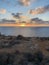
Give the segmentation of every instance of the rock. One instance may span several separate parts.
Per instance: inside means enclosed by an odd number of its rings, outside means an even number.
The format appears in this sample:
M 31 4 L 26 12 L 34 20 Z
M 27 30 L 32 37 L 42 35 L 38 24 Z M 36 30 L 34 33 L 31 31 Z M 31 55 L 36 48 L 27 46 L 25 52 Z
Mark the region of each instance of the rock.
M 18 35 L 17 38 L 17 40 L 21 40 L 25 38 L 21 35 Z

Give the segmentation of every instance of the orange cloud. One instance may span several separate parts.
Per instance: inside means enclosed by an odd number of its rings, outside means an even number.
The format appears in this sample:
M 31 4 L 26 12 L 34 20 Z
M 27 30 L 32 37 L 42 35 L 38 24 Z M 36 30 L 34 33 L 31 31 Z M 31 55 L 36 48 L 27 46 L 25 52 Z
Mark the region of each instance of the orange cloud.
M 30 18 L 28 16 L 22 15 L 20 17 L 22 21 L 26 21 Z
M 5 14 L 6 13 L 6 9 L 0 9 L 0 14 Z
M 44 13 L 49 11 L 49 5 L 48 5 L 44 7 L 40 7 L 32 10 L 32 8 L 29 12 L 29 13 L 35 15 Z
M 19 0 L 21 4 L 26 6 L 30 5 L 31 1 L 32 0 Z
M 24 19 L 29 18 L 26 16 L 19 16 Z

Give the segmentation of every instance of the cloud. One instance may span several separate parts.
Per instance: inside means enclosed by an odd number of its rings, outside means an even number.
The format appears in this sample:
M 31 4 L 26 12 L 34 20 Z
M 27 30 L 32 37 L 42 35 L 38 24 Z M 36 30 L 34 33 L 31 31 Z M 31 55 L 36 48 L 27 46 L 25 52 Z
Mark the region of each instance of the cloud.
M 19 0 L 19 2 L 23 5 L 27 6 L 30 5 L 31 0 Z
M 27 6 L 28 6 L 32 3 L 38 0 L 14 0 L 14 2 L 10 2 L 10 0 L 2 0 L 3 3 L 6 2 L 8 6 L 12 6 L 10 5 L 14 6 L 18 5 Z
M 11 3 L 14 4 L 15 2 L 15 5 L 22 5 L 26 6 L 30 5 L 31 1 L 35 1 L 33 0 L 14 0 L 14 2 L 13 3 L 7 0 L 2 0 L 2 2 L 5 2 L 9 5 L 11 5 Z
M 5 14 L 6 13 L 6 9 L 0 9 L 0 14 Z
M 15 18 L 19 18 L 18 19 L 21 17 L 22 13 L 15 13 L 17 14 L 13 13 L 12 12 L 12 16 Z
M 19 4 L 26 6 L 28 6 L 32 3 L 36 1 L 37 0 L 19 0 Z
M 27 21 L 29 18 L 30 17 L 23 15 L 23 13 L 15 13 L 17 14 L 12 13 L 12 16 L 16 19 L 20 21 L 18 22 Z
M 17 23 L 15 22 L 17 21 L 13 20 L 2 19 L 0 22 L 1 23 Z
M 6 19 L 2 19 L 1 18 L 0 23 L 16 23 L 18 22 L 21 23 L 19 22 L 24 23 L 28 23 L 39 24 L 49 24 L 49 21 L 45 21 L 41 19 L 37 18 L 32 18 L 28 21 L 22 20 L 22 21 L 10 20 Z
M 24 15 L 22 15 L 20 16 L 22 21 L 26 21 L 29 22 L 29 17 Z
M 35 9 L 31 9 L 29 12 L 30 14 L 35 15 L 45 13 L 49 11 L 49 5 L 48 5 L 44 7 L 40 7 Z
M 30 18 L 30 23 L 41 24 L 49 24 L 49 21 L 43 21 L 42 19 L 36 18 L 32 18 L 31 20 Z

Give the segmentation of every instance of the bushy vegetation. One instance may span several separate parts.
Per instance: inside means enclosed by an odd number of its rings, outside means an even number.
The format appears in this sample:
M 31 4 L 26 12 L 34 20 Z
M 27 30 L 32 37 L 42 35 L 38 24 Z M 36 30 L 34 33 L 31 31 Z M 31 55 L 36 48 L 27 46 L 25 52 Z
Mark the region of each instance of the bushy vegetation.
M 41 51 L 31 54 L 32 53 L 24 53 L 17 51 L 14 53 L 4 53 L 0 54 L 0 65 L 47 65 L 48 64 L 49 65 L 49 57 L 45 57 L 42 53 Z
M 25 52 L 28 47 L 28 43 L 27 42 L 29 42 L 29 50 L 31 46 L 31 48 L 34 48 L 32 46 L 33 45 L 33 42 L 31 42 L 30 40 L 32 40 L 33 38 L 30 38 L 29 37 L 27 38 L 27 37 L 24 37 L 22 35 L 19 35 L 17 37 L 16 36 L 5 36 L 0 34 L 0 50 L 2 51 L 3 50 L 3 52 L 2 53 L 0 53 L 0 65 L 49 65 L 49 56 L 47 57 L 43 55 L 43 53 L 41 51 L 38 51 L 39 49 L 35 51 L 35 48 L 34 51 L 32 51 L 30 52 L 30 50 L 27 51 L 27 52 Z M 35 41 L 35 40 L 37 41 L 38 40 L 41 42 L 41 41 L 47 40 L 47 38 L 39 38 L 38 36 L 37 38 L 34 38 L 34 40 L 33 41 Z M 10 54 L 9 51 L 5 53 L 4 51 L 5 51 L 6 48 L 8 48 L 8 49 L 13 49 L 11 53 L 11 50 L 10 50 Z M 22 51 L 19 48 L 18 49 L 15 49 L 16 47 L 15 47 L 15 44 L 19 46 L 22 49 Z M 24 45 L 26 46 L 27 45 L 27 48 L 23 46 L 23 43 L 25 41 Z M 23 47 L 26 48 L 25 51 L 23 51 Z M 46 48 L 47 51 L 49 51 L 49 48 Z M 19 45 L 20 44 L 20 46 Z M 14 46 L 12 47 L 12 46 Z M 16 50 L 18 50 L 16 51 Z M 13 51 L 15 51 L 13 52 Z M 22 41 L 23 41 L 23 42 Z M 29 41 L 30 41 L 30 42 Z M 32 44 L 31 43 L 32 43 Z M 36 44 L 36 43 L 35 43 Z M 30 45 L 31 44 L 31 45 Z M 22 46 L 21 45 L 22 45 Z M 22 48 L 21 47 L 22 47 Z M 6 50 L 7 51 L 7 50 Z M 20 52 L 21 51 L 21 52 Z M 35 52 L 34 51 L 35 51 Z

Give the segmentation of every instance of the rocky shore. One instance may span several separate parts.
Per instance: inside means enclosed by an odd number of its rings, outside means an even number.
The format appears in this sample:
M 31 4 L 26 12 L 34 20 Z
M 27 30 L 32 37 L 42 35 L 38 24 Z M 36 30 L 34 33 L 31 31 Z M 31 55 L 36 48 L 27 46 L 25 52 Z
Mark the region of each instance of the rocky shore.
M 21 35 L 15 36 L 7 36 L 0 34 L 0 65 L 49 65 L 49 37 L 25 37 Z

